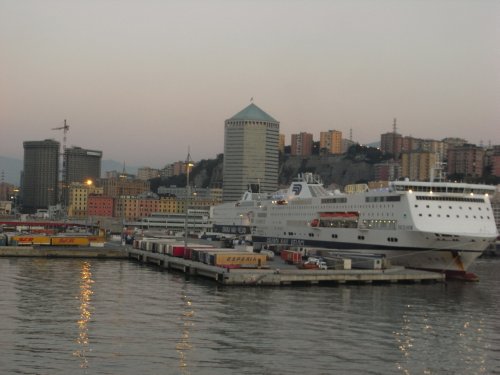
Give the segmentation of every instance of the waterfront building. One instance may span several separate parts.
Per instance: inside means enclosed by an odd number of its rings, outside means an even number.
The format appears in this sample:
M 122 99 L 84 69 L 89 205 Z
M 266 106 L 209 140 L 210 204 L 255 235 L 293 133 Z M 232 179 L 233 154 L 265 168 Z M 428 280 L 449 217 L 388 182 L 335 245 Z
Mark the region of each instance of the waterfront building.
M 158 195 L 150 192 L 143 193 L 145 194 L 131 196 L 127 195 L 119 196 L 115 201 L 115 216 L 127 220 L 138 220 L 139 218 L 149 216 L 153 212 L 158 212 L 160 208 L 160 200 Z
M 242 194 L 247 191 L 250 184 L 258 185 L 261 192 L 272 192 L 277 190 L 279 159 L 279 122 L 257 106 L 252 103 L 225 122 L 224 155 L 223 174 L 223 201 L 235 201 L 241 198 Z
M 114 199 L 110 197 L 102 195 L 96 194 L 90 194 L 88 197 L 87 214 L 88 216 L 101 217 L 113 217 L 114 213 Z
M 309 156 L 312 154 L 313 142 L 313 135 L 310 133 L 302 132 L 298 134 L 291 134 L 291 156 Z
M 88 199 L 91 194 L 98 195 L 102 195 L 103 189 L 104 188 L 95 186 L 90 179 L 87 183 L 73 182 L 69 185 L 68 189 L 68 200 L 67 211 L 68 217 L 86 217 L 88 214 Z
M 64 205 L 68 205 L 69 201 L 68 196 L 68 190 L 67 190 L 72 183 L 84 183 L 90 179 L 93 183 L 101 177 L 101 169 L 102 151 L 84 149 L 80 147 L 74 147 L 68 148 L 64 151 L 64 161 L 63 166 L 64 170 L 63 193 L 63 201 Z
M 160 195 L 160 200 L 159 204 L 160 204 L 159 212 L 164 213 L 182 213 L 184 212 L 185 204 L 183 199 L 179 199 L 174 195 L 167 194 L 169 195 Z
M 124 223 L 127 226 L 148 230 L 165 231 L 166 233 L 173 234 L 183 232 L 186 224 L 189 234 L 200 234 L 210 232 L 212 228 L 212 223 L 210 223 L 208 210 L 194 209 L 188 209 L 187 212 L 179 213 L 157 212 L 137 220 L 130 220 Z
M 339 154 L 343 153 L 342 132 L 337 130 L 330 130 L 325 132 L 320 132 L 320 150 L 325 150 L 331 154 Z
M 34 213 L 38 209 L 46 209 L 50 206 L 56 205 L 58 200 L 59 158 L 60 143 L 54 140 L 45 140 L 43 141 L 27 141 L 23 142 L 24 151 L 23 174 L 22 189 L 23 211 L 27 213 Z

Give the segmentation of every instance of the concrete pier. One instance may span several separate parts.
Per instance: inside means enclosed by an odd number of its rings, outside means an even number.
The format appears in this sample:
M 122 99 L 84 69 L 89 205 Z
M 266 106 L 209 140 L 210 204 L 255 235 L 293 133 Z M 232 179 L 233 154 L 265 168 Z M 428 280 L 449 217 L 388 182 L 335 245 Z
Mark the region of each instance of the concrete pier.
M 41 246 L 37 247 L 27 246 L 5 246 L 0 248 L 0 257 L 40 257 L 63 258 L 92 258 L 115 259 L 128 259 L 128 254 L 124 249 L 118 248 L 94 247 L 45 247 Z
M 39 257 L 64 258 L 130 259 L 157 266 L 169 270 L 176 270 L 186 274 L 208 278 L 224 285 L 296 285 L 307 284 L 312 285 L 330 283 L 340 284 L 351 283 L 360 284 L 383 283 L 418 282 L 444 282 L 445 274 L 395 267 L 383 270 L 362 270 L 358 269 L 350 270 L 315 270 L 299 269 L 284 263 L 280 258 L 268 262 L 267 268 L 256 269 L 250 268 L 228 269 L 172 256 L 126 247 L 117 247 L 113 248 L 105 247 L 55 247 L 7 246 L 0 248 L 0 257 Z
M 192 275 L 197 275 L 209 278 L 225 285 L 282 285 L 336 283 L 340 284 L 351 283 L 361 284 L 378 283 L 421 282 L 445 282 L 445 274 L 395 267 L 388 269 L 380 270 L 305 270 L 292 267 L 281 269 L 285 264 L 279 259 L 269 262 L 269 268 L 261 269 L 227 269 L 184 259 L 137 249 L 128 248 L 127 253 L 129 258 L 145 263 L 153 264 L 166 269 L 174 269 Z

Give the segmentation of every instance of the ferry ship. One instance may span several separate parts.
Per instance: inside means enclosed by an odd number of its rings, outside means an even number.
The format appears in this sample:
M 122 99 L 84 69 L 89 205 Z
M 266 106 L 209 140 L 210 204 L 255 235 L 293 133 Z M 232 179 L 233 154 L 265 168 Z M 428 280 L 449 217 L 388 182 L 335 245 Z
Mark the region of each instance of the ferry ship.
M 302 174 L 286 191 L 252 205 L 248 212 L 238 214 L 250 216 L 253 245 L 256 250 L 266 247 L 271 248 L 307 247 L 337 249 L 345 253 L 349 251 L 384 255 L 394 265 L 435 271 L 446 272 L 447 276 L 469 278 L 468 268 L 498 236 L 490 200 L 495 191 L 493 186 L 463 183 L 398 181 L 390 182 L 387 188 L 369 190 L 367 185 L 348 185 L 344 192 L 326 190 L 319 179 L 311 174 Z
M 274 195 L 268 193 L 252 192 L 249 188 L 249 191 L 245 192 L 240 200 L 236 202 L 227 202 L 210 208 L 210 221 L 212 224 L 213 231 L 217 233 L 234 235 L 239 236 L 251 234 L 251 225 L 255 212 L 264 204 L 270 203 Z

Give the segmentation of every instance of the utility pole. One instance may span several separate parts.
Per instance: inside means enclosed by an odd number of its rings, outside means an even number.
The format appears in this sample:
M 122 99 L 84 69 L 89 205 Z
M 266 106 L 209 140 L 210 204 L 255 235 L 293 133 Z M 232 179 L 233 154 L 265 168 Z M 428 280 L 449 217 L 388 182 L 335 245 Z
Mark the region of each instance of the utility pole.
M 190 196 L 190 184 L 189 180 L 190 172 L 190 167 L 194 166 L 191 159 L 190 153 L 188 147 L 188 153 L 186 161 L 186 189 L 185 210 L 184 235 L 184 246 L 185 250 L 187 248 L 188 228 L 188 208 Z

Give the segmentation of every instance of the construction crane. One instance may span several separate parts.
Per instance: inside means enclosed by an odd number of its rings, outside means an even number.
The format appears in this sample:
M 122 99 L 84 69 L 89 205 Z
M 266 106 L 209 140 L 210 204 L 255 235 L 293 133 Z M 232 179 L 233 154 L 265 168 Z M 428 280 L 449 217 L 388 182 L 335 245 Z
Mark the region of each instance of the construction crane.
M 53 128 L 51 129 L 54 130 L 63 130 L 63 135 L 64 133 L 63 140 L 63 155 L 64 155 L 66 148 L 67 133 L 69 130 L 69 126 L 67 123 L 66 118 L 64 121 L 64 126 Z
M 52 130 L 63 130 L 63 149 L 61 154 L 62 162 L 61 174 L 62 192 L 64 202 L 66 200 L 65 195 L 66 181 L 67 173 L 66 175 L 65 155 L 66 151 L 67 133 L 69 130 L 69 126 L 67 123 L 66 118 L 64 121 L 64 125 L 60 127 L 52 128 Z M 58 197 L 58 201 L 60 204 L 61 200 L 61 197 Z

